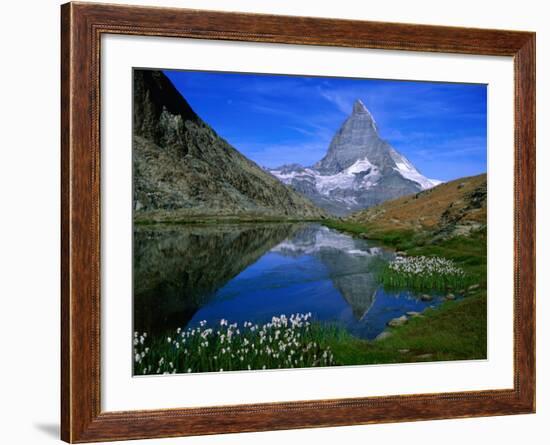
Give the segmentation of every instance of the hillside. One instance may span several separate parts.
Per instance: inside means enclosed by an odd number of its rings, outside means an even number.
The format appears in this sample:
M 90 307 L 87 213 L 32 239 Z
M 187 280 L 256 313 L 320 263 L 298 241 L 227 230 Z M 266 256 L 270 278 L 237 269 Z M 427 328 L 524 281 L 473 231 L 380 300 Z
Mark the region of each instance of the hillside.
M 466 235 L 472 231 L 486 226 L 487 216 L 487 178 L 485 173 L 477 176 L 461 178 L 415 194 L 388 201 L 352 215 L 345 220 L 371 227 L 384 231 L 427 231 L 445 236 Z
M 324 212 L 306 198 L 290 188 L 241 154 L 200 118 L 162 71 L 134 70 L 134 124 L 133 128 L 134 220 L 139 221 L 168 221 L 181 220 L 197 217 L 229 217 L 299 219 L 317 219 L 325 216 Z

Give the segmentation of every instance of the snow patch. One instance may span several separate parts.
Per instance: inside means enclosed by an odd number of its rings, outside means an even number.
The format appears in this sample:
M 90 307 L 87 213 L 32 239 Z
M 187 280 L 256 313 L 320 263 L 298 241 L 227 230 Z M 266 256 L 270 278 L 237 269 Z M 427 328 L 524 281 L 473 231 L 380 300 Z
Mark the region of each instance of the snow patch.
M 269 172 L 285 184 L 291 184 L 294 179 L 307 180 L 311 181 L 315 181 L 315 177 L 318 173 L 308 168 L 298 171 L 292 171 L 283 173 L 281 170 L 271 170 Z
M 396 164 L 395 170 L 402 176 L 405 178 L 415 182 L 424 190 L 431 188 L 437 185 L 442 183 L 442 181 L 428 178 L 419 173 L 414 166 L 408 162 L 405 158 L 401 157 L 402 158 L 398 160 L 394 159 Z
M 364 172 L 371 168 L 372 171 L 368 176 L 374 173 L 375 167 L 366 159 L 356 161 L 353 165 L 336 174 L 323 176 L 319 174 L 316 178 L 316 188 L 322 195 L 329 196 L 332 191 L 336 189 L 349 189 L 353 188 L 354 182 L 357 174 Z
M 351 166 L 336 174 L 332 175 L 322 175 L 318 172 L 310 168 L 306 168 L 298 171 L 291 171 L 271 170 L 272 174 L 287 185 L 292 184 L 293 180 L 305 180 L 313 183 L 316 189 L 321 195 L 330 196 L 332 192 L 338 189 L 344 190 L 351 189 L 355 190 L 360 189 L 368 189 L 375 186 L 380 176 L 378 168 L 369 162 L 368 159 L 364 158 L 357 161 Z M 352 204 L 357 203 L 354 197 L 339 198 L 339 200 Z M 370 172 L 364 176 L 360 183 L 357 180 L 357 175 L 369 171 L 370 168 Z

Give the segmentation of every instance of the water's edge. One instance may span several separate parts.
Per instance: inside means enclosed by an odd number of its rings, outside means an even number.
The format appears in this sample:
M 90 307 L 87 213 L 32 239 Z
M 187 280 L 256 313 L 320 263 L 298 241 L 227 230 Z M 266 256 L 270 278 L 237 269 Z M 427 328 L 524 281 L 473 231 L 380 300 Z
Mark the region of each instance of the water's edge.
M 391 251 L 314 222 L 286 223 L 234 223 L 213 224 L 157 225 L 136 225 L 134 232 L 134 327 L 136 331 L 160 334 L 168 330 L 195 326 L 203 320 L 216 325 L 222 318 L 239 323 L 247 322 L 264 323 L 274 315 L 312 312 L 314 320 L 343 327 L 355 337 L 372 340 L 384 330 L 388 322 L 409 312 L 420 312 L 429 306 L 436 306 L 443 301 L 440 295 L 435 295 L 432 301 L 423 301 L 418 293 L 410 291 L 386 292 L 379 284 L 376 271 L 395 254 Z

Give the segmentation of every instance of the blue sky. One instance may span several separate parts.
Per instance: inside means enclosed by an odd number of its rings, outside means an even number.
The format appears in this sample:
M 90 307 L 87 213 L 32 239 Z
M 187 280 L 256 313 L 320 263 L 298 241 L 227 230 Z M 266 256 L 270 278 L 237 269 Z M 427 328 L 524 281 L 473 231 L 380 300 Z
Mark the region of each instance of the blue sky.
M 201 118 L 214 128 L 216 132 L 246 156 L 262 166 L 273 167 L 289 163 L 298 163 L 309 167 L 325 155 L 333 135 L 351 112 L 353 101 L 361 99 L 375 118 L 381 137 L 409 159 L 427 177 L 445 180 L 486 172 L 486 155 L 487 137 L 486 128 L 487 100 L 486 85 L 318 77 L 185 71 L 164 71 Z

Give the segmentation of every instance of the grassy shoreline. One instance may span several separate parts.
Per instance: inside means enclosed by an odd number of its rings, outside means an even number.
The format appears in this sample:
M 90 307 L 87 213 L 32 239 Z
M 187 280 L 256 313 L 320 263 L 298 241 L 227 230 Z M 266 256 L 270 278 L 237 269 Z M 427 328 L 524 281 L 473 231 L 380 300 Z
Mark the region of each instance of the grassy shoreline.
M 172 343 L 178 333 L 172 333 L 171 343 L 164 338 L 145 340 L 153 352 L 153 356 L 141 357 L 144 363 L 136 361 L 136 375 L 143 374 L 145 363 L 151 368 L 147 373 L 198 372 L 207 372 L 225 370 L 270 369 L 296 367 L 355 365 L 433 361 L 485 359 L 487 354 L 486 316 L 487 312 L 486 291 L 486 231 L 473 232 L 469 236 L 446 239 L 433 238 L 428 232 L 396 231 L 384 231 L 366 225 L 340 220 L 304 221 L 276 220 L 266 221 L 222 220 L 218 218 L 203 220 L 202 224 L 272 222 L 317 222 L 326 226 L 361 238 L 370 240 L 408 256 L 436 256 L 451 259 L 465 271 L 475 284 L 473 288 L 464 292 L 465 297 L 459 301 L 446 301 L 437 308 L 429 308 L 419 315 L 410 317 L 402 326 L 387 328 L 386 338 L 370 341 L 354 337 L 342 328 L 323 324 L 313 321 L 307 331 L 301 331 L 302 341 L 295 337 L 294 349 L 303 349 L 303 361 L 289 364 L 282 360 L 273 361 L 273 356 L 247 360 L 245 355 L 243 361 L 227 360 L 224 364 L 212 362 L 212 357 L 220 357 L 219 343 L 211 354 L 204 350 L 199 361 L 185 361 Z M 256 334 L 246 331 L 247 344 L 262 344 Z M 324 351 L 330 351 L 331 363 L 317 361 Z M 162 365 L 158 365 L 161 356 L 167 356 Z M 306 344 L 315 344 L 314 349 L 306 349 Z M 202 223 L 195 220 L 183 223 L 198 224 Z
M 339 344 L 330 344 L 335 356 L 335 361 L 347 364 L 394 363 L 425 361 L 486 359 L 487 353 L 486 240 L 486 230 L 475 231 L 468 236 L 463 236 L 446 239 L 434 239 L 429 232 L 419 232 L 392 230 L 380 230 L 375 227 L 341 220 L 330 220 L 322 223 L 328 227 L 379 243 L 407 255 L 438 256 L 453 260 L 459 266 L 464 269 L 474 284 L 471 290 L 465 292 L 465 298 L 459 301 L 450 301 L 443 303 L 440 307 L 424 311 L 420 317 L 412 317 L 402 326 L 387 329 L 389 336 L 379 341 L 365 341 L 351 338 Z
M 271 321 L 262 325 L 246 322 L 239 324 L 222 319 L 218 324 L 210 325 L 204 320 L 197 326 L 185 329 L 178 329 L 166 335 L 151 338 L 145 333 L 134 332 L 134 375 L 235 371 L 246 370 L 297 368 L 330 366 L 335 364 L 327 340 L 338 335 L 340 331 L 311 321 L 311 313 L 299 314 L 273 316 Z
M 486 350 L 478 346 L 486 342 L 486 324 L 478 322 L 486 314 L 486 300 L 481 293 L 456 302 L 449 301 L 434 309 L 428 309 L 401 327 L 391 328 L 392 336 L 379 341 L 370 341 L 356 338 L 340 327 L 309 320 L 308 315 L 296 314 L 298 324 L 286 323 L 286 317 L 274 317 L 275 321 L 262 326 L 247 324 L 240 326 L 226 322 L 225 326 L 207 326 L 178 330 L 156 338 L 150 338 L 144 333 L 134 333 L 134 375 L 279 369 L 402 363 L 430 361 L 469 360 L 486 359 Z

